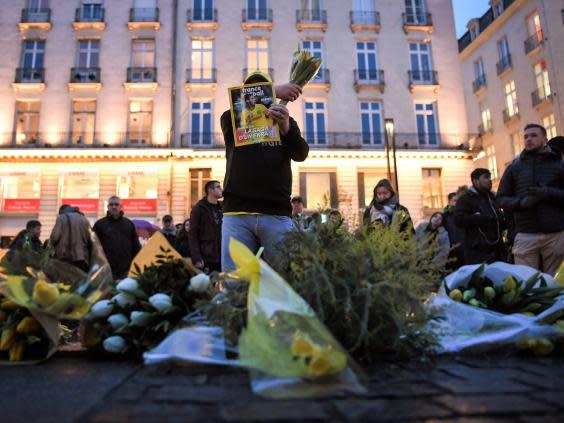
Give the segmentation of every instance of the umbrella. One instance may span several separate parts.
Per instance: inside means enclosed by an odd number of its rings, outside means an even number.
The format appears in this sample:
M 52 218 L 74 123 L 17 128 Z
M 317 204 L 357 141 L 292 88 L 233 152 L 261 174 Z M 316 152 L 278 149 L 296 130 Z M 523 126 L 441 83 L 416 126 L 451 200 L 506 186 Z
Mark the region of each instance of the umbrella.
M 160 231 L 159 227 L 145 220 L 141 219 L 133 219 L 132 221 L 134 224 L 138 237 L 145 238 L 149 238 L 156 232 Z

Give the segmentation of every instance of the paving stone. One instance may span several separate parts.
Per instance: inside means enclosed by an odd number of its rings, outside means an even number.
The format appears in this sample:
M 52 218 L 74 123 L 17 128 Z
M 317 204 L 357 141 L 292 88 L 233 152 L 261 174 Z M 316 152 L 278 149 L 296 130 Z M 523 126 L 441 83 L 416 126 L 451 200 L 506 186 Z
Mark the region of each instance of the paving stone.
M 166 385 L 153 390 L 147 394 L 147 399 L 155 402 L 174 403 L 212 403 L 235 400 L 252 399 L 253 395 L 247 385 L 244 390 L 238 389 L 229 389 L 219 386 L 196 386 L 192 387 L 173 385 Z
M 236 405 L 222 406 L 220 410 L 220 415 L 221 419 L 227 422 L 248 422 L 263 421 L 267 422 L 282 421 L 297 421 L 301 422 L 308 421 L 323 421 L 328 419 L 329 415 L 323 405 L 312 401 L 262 401 L 248 404 Z
M 509 393 L 528 393 L 535 389 L 523 383 L 510 379 L 506 379 L 502 377 L 496 377 L 496 373 L 494 372 L 487 377 L 482 376 L 464 380 L 458 380 L 450 379 L 442 381 L 434 381 L 435 384 L 444 389 L 449 391 L 454 394 L 478 394 L 482 393 L 486 394 Z
M 551 405 L 560 410 L 564 411 L 564 393 L 562 392 L 562 388 L 560 388 L 559 391 L 540 390 L 532 394 L 530 397 L 540 402 L 547 403 Z
M 555 412 L 555 408 L 547 404 L 535 400 L 525 395 L 509 395 L 479 395 L 457 396 L 447 396 L 435 398 L 437 401 L 460 415 L 518 415 L 525 412 L 533 414 Z
M 336 402 L 335 407 L 342 418 L 349 421 L 380 421 L 384 422 L 391 421 L 422 420 L 437 419 L 450 417 L 454 414 L 449 410 L 441 405 L 428 400 L 419 400 L 413 399 L 391 399 L 369 400 L 345 400 Z
M 383 397 L 381 398 L 389 397 L 393 398 L 410 397 L 435 396 L 446 393 L 444 389 L 435 385 L 428 383 L 415 383 L 411 384 L 396 382 L 382 382 L 378 384 L 373 383 L 369 385 L 369 392 L 368 396 L 373 397 Z

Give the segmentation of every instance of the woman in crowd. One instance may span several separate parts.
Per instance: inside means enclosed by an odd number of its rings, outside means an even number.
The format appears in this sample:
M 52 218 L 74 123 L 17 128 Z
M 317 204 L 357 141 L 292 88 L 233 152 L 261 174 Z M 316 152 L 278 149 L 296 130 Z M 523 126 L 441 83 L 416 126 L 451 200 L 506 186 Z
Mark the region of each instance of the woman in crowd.
M 427 248 L 433 248 L 433 262 L 445 265 L 448 258 L 450 247 L 450 243 L 448 233 L 443 225 L 443 214 L 440 212 L 436 212 L 431 217 L 428 222 L 423 222 L 419 224 L 416 230 L 416 239 L 420 242 Z
M 190 219 L 186 219 L 182 225 L 182 226 L 178 232 L 175 240 L 174 247 L 181 256 L 185 258 L 191 256 L 189 246 L 188 233 L 190 225 Z
M 374 197 L 372 201 L 365 211 L 363 219 L 364 223 L 373 226 L 389 227 L 393 224 L 397 224 L 399 228 L 400 232 L 408 232 L 413 233 L 413 224 L 408 209 L 400 204 L 398 196 L 388 179 L 381 179 L 373 190 Z

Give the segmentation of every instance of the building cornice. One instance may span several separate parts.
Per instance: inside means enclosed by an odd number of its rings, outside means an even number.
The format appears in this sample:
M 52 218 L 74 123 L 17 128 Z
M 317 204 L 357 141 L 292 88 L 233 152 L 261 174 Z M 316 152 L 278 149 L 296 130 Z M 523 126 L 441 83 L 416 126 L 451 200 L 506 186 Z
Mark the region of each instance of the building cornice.
M 493 22 L 482 32 L 462 51 L 458 55 L 460 61 L 462 62 L 465 60 L 490 39 L 493 34 L 497 31 L 514 15 L 524 6 L 525 6 L 528 0 L 516 0 L 499 16 L 493 20 Z

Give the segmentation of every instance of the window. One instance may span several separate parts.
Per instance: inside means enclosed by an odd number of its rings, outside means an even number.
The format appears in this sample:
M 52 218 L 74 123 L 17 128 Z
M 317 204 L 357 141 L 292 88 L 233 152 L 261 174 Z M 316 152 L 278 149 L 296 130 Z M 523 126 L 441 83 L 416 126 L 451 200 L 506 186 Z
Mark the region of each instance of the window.
M 155 22 L 158 20 L 157 15 L 157 0 L 134 0 L 134 17 L 133 21 L 148 22 Z
M 191 105 L 191 145 L 212 145 L 212 106 L 211 102 L 193 102 Z
M 259 21 L 268 20 L 268 0 L 247 0 L 247 16 L 249 20 L 255 20 Z
M 517 100 L 517 96 L 515 86 L 515 81 L 510 81 L 505 85 L 504 89 L 505 93 L 507 117 L 510 118 L 519 114 L 519 109 Z
M 22 58 L 22 67 L 25 69 L 40 69 L 44 67 L 45 41 L 36 40 L 34 41 L 25 41 L 24 46 Z
M 484 133 L 492 130 L 491 110 L 485 105 L 481 103 L 480 104 L 480 110 L 481 124 L 482 130 Z
M 121 203 L 126 213 L 155 213 L 157 209 L 158 175 L 156 172 L 132 171 L 118 176 L 117 181 L 117 195 L 122 199 Z
M 528 32 L 530 37 L 535 37 L 538 41 L 542 41 L 543 39 L 542 28 L 541 29 L 540 18 L 538 12 L 535 12 L 534 14 L 530 16 L 527 20 L 527 24 Z
M 268 72 L 269 64 L 269 49 L 268 40 L 263 40 L 251 39 L 247 41 L 247 63 L 248 73 L 253 72 L 257 70 L 265 72 Z
M 80 11 L 80 20 L 84 22 L 85 21 L 92 21 L 94 22 L 102 20 L 102 0 L 83 0 L 82 5 Z
M 387 178 L 387 173 L 385 169 L 375 169 L 370 171 L 362 172 L 358 172 L 358 184 L 359 206 L 362 209 L 366 208 L 371 202 L 373 198 L 373 194 L 374 188 L 381 179 Z
M 323 46 L 321 41 L 302 41 L 302 49 L 309 51 L 312 56 L 321 59 L 321 66 L 316 76 L 312 81 L 313 82 L 325 81 L 323 62 Z
M 207 168 L 200 169 L 189 169 L 190 185 L 190 208 L 187 212 L 204 196 L 204 189 L 206 183 L 212 180 L 211 175 L 211 169 Z
M 336 172 L 300 172 L 300 194 L 304 201 L 304 207 L 312 209 L 320 209 L 330 207 L 334 208 L 338 207 L 338 196 Z
M 481 57 L 474 62 L 474 70 L 476 79 L 481 81 L 484 80 L 485 82 L 485 72 L 483 60 Z
M 133 67 L 140 68 L 150 68 L 155 67 L 155 41 L 150 39 L 139 39 L 137 40 L 133 40 L 132 51 L 132 58 L 131 62 Z
M 356 42 L 357 57 L 358 77 L 360 81 L 374 81 L 379 79 L 378 70 L 378 63 L 376 49 L 376 42 Z
M 27 4 L 28 8 L 27 21 L 30 22 L 48 22 L 50 4 L 50 0 L 28 0 Z
M 508 41 L 507 37 L 504 37 L 497 42 L 498 52 L 499 58 L 501 62 L 507 62 L 509 61 L 510 53 Z
M 94 144 L 95 119 L 96 105 L 96 100 L 90 100 L 83 101 L 79 100 L 75 100 L 72 104 L 72 144 L 81 145 L 90 145 Z
M 213 81 L 213 69 L 214 65 L 213 44 L 213 40 L 192 40 L 191 69 L 191 81 Z
M 542 100 L 552 95 L 546 62 L 543 59 L 541 62 L 537 63 L 534 67 L 535 78 L 537 90 L 538 98 Z
M 152 101 L 149 100 L 145 101 L 131 101 L 129 105 L 129 142 L 132 144 L 150 144 L 152 136 Z
M 503 12 L 503 1 L 501 0 L 495 0 L 492 4 L 493 13 L 494 17 L 495 18 L 499 17 Z
M 412 77 L 412 81 L 431 82 L 433 78 L 432 71 L 433 69 L 430 50 L 431 50 L 430 44 L 426 43 L 409 43 L 410 54 L 410 58 Z
M 515 157 L 519 156 L 524 149 L 524 143 L 523 138 L 520 132 L 516 132 L 516 133 L 511 134 L 511 143 L 514 157 Z
M 415 111 L 419 145 L 438 145 L 439 139 L 437 124 L 437 120 L 435 103 L 425 103 L 423 104 L 415 104 Z
M 487 166 L 494 180 L 498 178 L 498 174 L 496 158 L 495 153 L 495 147 L 494 145 L 490 145 L 485 148 L 486 159 L 487 161 Z
M 322 10 L 321 4 L 321 0 L 300 0 L 300 19 L 303 21 L 315 21 L 313 22 L 321 21 L 322 17 L 321 9 Z
M 353 11 L 362 12 L 373 12 L 374 10 L 374 0 L 353 0 Z
M 543 125 L 547 131 L 547 138 L 550 139 L 556 137 L 557 135 L 555 120 L 555 117 L 553 113 L 552 113 L 542 118 Z
M 441 169 L 423 168 L 422 171 L 422 179 L 423 201 L 423 207 L 427 209 L 442 209 L 444 205 L 443 200 L 442 180 Z
M 11 172 L 0 176 L 0 197 L 2 208 L 2 212 L 9 213 L 39 213 L 40 191 L 40 176 L 38 173 L 20 172 Z
M 480 30 L 479 21 L 478 21 L 470 25 L 469 29 L 470 35 L 472 40 L 476 39 L 479 35 L 480 34 Z
M 325 126 L 326 118 L 325 114 L 326 108 L 324 102 L 310 102 L 306 101 L 304 106 L 305 108 L 305 138 L 309 144 L 326 144 L 326 130 Z
M 405 0 L 406 14 L 408 23 L 425 23 L 426 19 L 426 15 L 425 0 Z
M 99 68 L 99 40 L 79 40 L 79 46 L 77 62 L 77 68 Z
M 79 207 L 82 212 L 87 213 L 97 213 L 99 201 L 99 177 L 98 173 L 77 171 L 78 172 L 69 172 L 59 177 L 59 192 L 60 204 L 68 204 L 74 206 Z
M 194 21 L 213 21 L 213 11 L 214 7 L 213 0 L 193 0 L 193 13 L 192 17 Z
M 361 102 L 360 105 L 362 139 L 362 145 L 378 144 L 382 144 L 383 132 L 383 124 L 382 107 L 381 103 L 375 102 Z
M 40 103 L 39 101 L 16 101 L 16 144 L 20 145 L 27 144 L 35 144 L 39 141 L 38 138 Z

